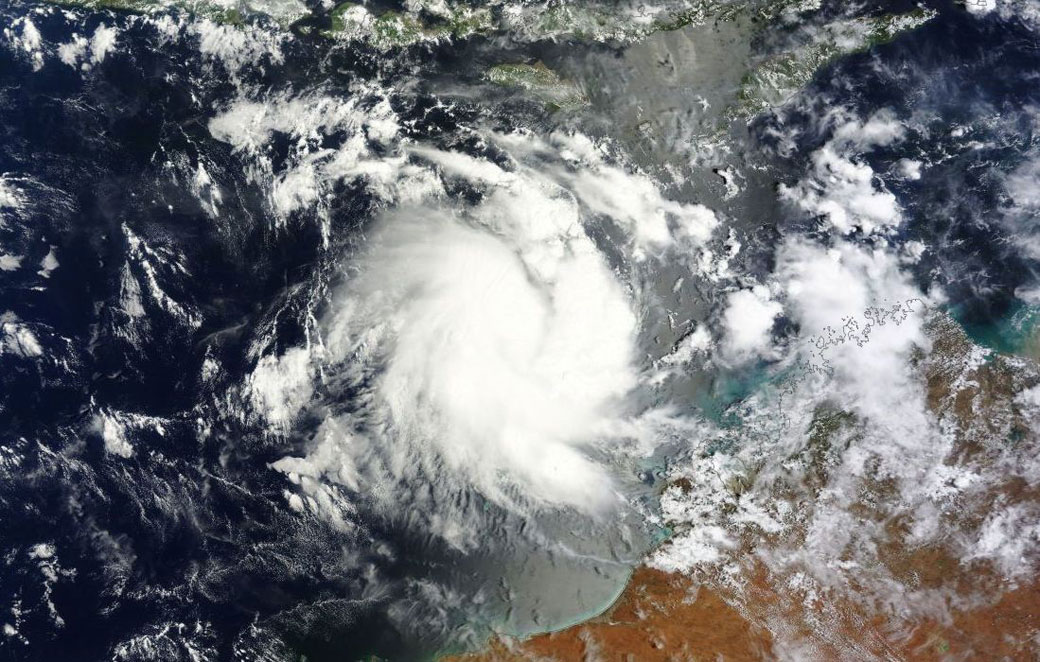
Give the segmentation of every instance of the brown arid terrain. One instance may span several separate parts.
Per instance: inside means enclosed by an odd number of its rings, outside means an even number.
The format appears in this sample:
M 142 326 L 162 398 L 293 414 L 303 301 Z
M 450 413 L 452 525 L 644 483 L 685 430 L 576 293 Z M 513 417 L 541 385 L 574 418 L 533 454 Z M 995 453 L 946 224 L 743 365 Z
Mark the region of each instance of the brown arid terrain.
M 478 654 L 447 658 L 451 662 L 488 662 L 619 660 L 662 662 L 674 660 L 747 660 L 771 659 L 772 641 L 768 631 L 754 625 L 718 595 L 706 587 L 698 587 L 690 578 L 642 566 L 635 571 L 627 589 L 607 612 L 589 621 L 558 632 L 536 636 L 521 642 L 503 638 L 492 641 L 487 650 Z
M 1037 526 L 1012 524 L 1023 513 L 1040 513 L 1040 489 L 1032 463 L 1037 456 L 1037 411 L 1020 396 L 1040 381 L 1034 358 L 981 352 L 946 316 L 934 316 L 926 327 L 932 347 L 914 359 L 930 416 L 952 442 L 940 461 L 951 475 L 971 475 L 975 484 L 927 503 L 934 527 L 922 534 L 920 504 L 908 508 L 906 488 L 879 474 L 857 478 L 855 498 L 844 507 L 853 545 L 820 562 L 806 551 L 810 519 L 793 517 L 783 531 L 743 531 L 727 554 L 728 572 L 715 565 L 676 573 L 640 566 L 620 598 L 603 614 L 567 629 L 522 640 L 497 637 L 481 652 L 447 658 L 451 662 L 676 662 L 716 660 L 817 660 L 1024 661 L 1040 659 L 1040 580 L 1036 570 Z M 864 428 L 854 415 L 821 405 L 813 415 L 798 453 L 802 468 L 780 480 L 756 471 L 739 492 L 761 489 L 768 498 L 811 510 L 833 485 L 845 451 L 861 442 Z M 677 498 L 694 490 L 693 478 L 679 478 L 668 487 Z
M 644 567 L 637 569 L 627 590 L 607 612 L 587 622 L 557 632 L 540 635 L 521 641 L 505 638 L 494 639 L 483 652 L 444 658 L 445 662 L 679 662 L 772 660 L 779 657 L 769 630 L 757 625 L 713 591 L 683 576 Z M 873 658 L 920 661 L 971 660 L 1036 661 L 1036 639 L 1040 634 L 1040 582 L 1006 591 L 993 604 L 956 612 L 951 622 L 920 621 L 903 636 L 893 637 L 894 632 L 883 619 L 865 626 L 854 624 L 856 613 L 862 611 L 862 605 L 837 603 L 831 607 L 836 613 L 848 613 L 848 625 L 835 633 L 843 638 L 841 649 L 851 646 L 871 653 L 859 659 Z M 836 647 L 822 646 L 816 650 L 815 660 L 849 660 Z M 764 603 L 770 602 L 767 584 L 758 588 Z M 923 572 L 936 572 L 928 560 L 921 558 Z

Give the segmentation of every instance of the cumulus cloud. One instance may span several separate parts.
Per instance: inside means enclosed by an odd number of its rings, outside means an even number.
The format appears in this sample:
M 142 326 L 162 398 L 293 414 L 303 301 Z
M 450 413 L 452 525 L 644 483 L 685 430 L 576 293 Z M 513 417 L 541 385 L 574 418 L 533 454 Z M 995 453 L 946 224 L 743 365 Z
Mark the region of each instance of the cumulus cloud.
M 522 177 L 554 195 L 577 199 L 586 220 L 596 219 L 615 225 L 629 240 L 629 258 L 639 261 L 677 246 L 696 247 L 706 243 L 719 222 L 713 211 L 702 205 L 670 200 L 651 177 L 607 158 L 607 150 L 580 133 L 555 133 L 544 139 L 523 132 L 487 135 L 487 139 L 505 150 L 514 159 L 506 168 L 483 158 L 416 145 L 401 145 L 399 120 L 389 103 L 385 90 L 360 85 L 349 100 L 327 96 L 283 97 L 259 103 L 245 99 L 238 100 L 209 122 L 212 137 L 229 144 L 247 160 L 246 173 L 255 181 L 268 183 L 269 202 L 277 223 L 282 226 L 294 213 L 314 210 L 327 233 L 327 210 L 335 183 L 362 179 L 371 193 L 390 203 L 407 205 L 445 196 L 440 181 L 429 168 L 417 166 L 411 156 L 436 165 L 439 172 L 498 190 Z M 277 170 L 267 150 L 273 133 L 287 134 L 294 142 L 284 166 Z M 531 213 L 524 221 L 543 226 L 553 221 Z M 330 147 L 326 138 L 331 136 L 343 137 Z
M 713 341 L 711 335 L 706 326 L 702 325 L 696 327 L 677 341 L 670 353 L 661 358 L 661 362 L 666 365 L 682 365 L 690 363 L 697 355 L 705 355 L 713 346 Z
M 88 39 L 78 34 L 74 33 L 71 37 L 70 41 L 59 45 L 57 50 L 59 58 L 63 63 L 71 67 L 78 67 L 85 55 L 89 44 Z
M 1034 30 L 1040 28 L 1040 4 L 1035 0 L 966 0 L 966 6 L 976 14 L 983 15 L 995 10 L 1003 19 L 1020 21 Z
M 372 193 L 388 201 L 401 202 L 428 194 L 436 185 L 409 166 L 404 155 L 377 156 L 373 151 L 394 142 L 399 130 L 396 116 L 382 91 L 361 86 L 354 90 L 354 96 L 347 100 L 321 95 L 302 97 L 278 97 L 260 102 L 240 98 L 209 122 L 209 131 L 213 137 L 230 145 L 245 161 L 245 172 L 252 181 L 266 185 L 269 203 L 276 225 L 283 227 L 293 214 L 302 211 L 314 211 L 326 237 L 329 231 L 328 209 L 334 187 L 338 182 L 364 179 Z M 294 143 L 283 166 L 277 169 L 267 148 L 275 133 L 288 135 Z M 341 136 L 334 147 L 326 146 L 326 137 Z
M 1006 176 L 1003 187 L 1010 203 L 1004 211 L 1004 222 L 1014 234 L 1015 246 L 1033 259 L 1040 258 L 1040 234 L 1037 230 L 1037 219 L 1040 215 L 1040 192 L 1036 183 L 1040 178 L 1040 157 L 1035 156 L 1019 165 Z
M 904 158 L 896 162 L 895 167 L 896 171 L 903 179 L 915 181 L 921 179 L 921 174 L 922 162 L 914 159 Z
M 771 333 L 775 320 L 783 312 L 783 307 L 779 302 L 773 301 L 768 288 L 760 285 L 750 289 L 739 290 L 730 294 L 722 317 L 722 323 L 724 330 L 723 350 L 725 355 L 732 359 L 741 359 L 769 354 L 771 347 Z
M 14 313 L 7 311 L 0 315 L 0 355 L 8 353 L 25 358 L 35 358 L 43 355 L 43 349 L 38 339 L 29 326 L 22 322 Z
M 11 22 L 10 26 L 3 29 L 5 38 L 15 52 L 28 58 L 34 71 L 38 71 L 43 67 L 44 59 L 43 38 L 35 24 L 27 17 L 22 17 Z
M 50 250 L 39 263 L 40 269 L 37 273 L 44 278 L 49 278 L 51 273 L 58 268 L 60 264 L 56 256 L 56 246 L 50 246 Z
M 1037 182 L 1040 178 L 1040 159 L 1030 159 L 1018 166 L 1007 178 L 1005 184 L 1006 191 L 1016 205 L 1020 207 L 1032 210 L 1040 210 L 1040 191 L 1037 186 Z
M 632 240 L 632 258 L 639 260 L 662 253 L 673 245 L 699 246 L 710 238 L 719 221 L 712 210 L 700 204 L 679 202 L 666 197 L 656 182 L 645 174 L 610 161 L 606 156 L 606 148 L 595 143 L 584 134 L 556 132 L 543 141 L 524 134 L 498 135 L 496 140 L 510 148 L 513 153 L 530 155 L 541 152 L 560 157 L 571 167 L 547 167 L 542 172 L 574 195 L 590 211 L 608 219 L 626 233 Z
M 59 45 L 57 51 L 59 59 L 65 64 L 74 68 L 90 69 L 94 65 L 100 64 L 109 54 L 115 50 L 119 32 L 117 28 L 109 27 L 102 23 L 95 30 L 93 34 L 89 39 L 76 33 L 72 34 L 70 41 Z
M 907 363 L 913 348 L 929 346 L 923 332 L 923 295 L 900 269 L 899 257 L 881 249 L 873 250 L 842 241 L 829 248 L 795 239 L 784 244 L 779 252 L 777 274 L 785 289 L 788 312 L 831 372 L 836 388 L 834 395 L 841 398 L 843 405 L 869 419 L 922 429 L 927 428 L 921 391 Z
M 234 78 L 245 67 L 266 60 L 279 64 L 284 58 L 282 47 L 285 36 L 249 24 L 241 25 L 232 25 L 220 24 L 207 19 L 191 22 L 187 29 L 188 33 L 195 35 L 199 40 L 199 50 L 204 56 L 220 62 Z
M 839 125 L 834 131 L 830 140 L 812 154 L 810 175 L 791 187 L 780 186 L 781 197 L 790 201 L 808 214 L 826 219 L 835 230 L 842 234 L 849 234 L 858 229 L 865 233 L 881 232 L 902 223 L 902 213 L 894 195 L 886 190 L 869 165 L 857 159 L 857 155 L 877 146 L 888 145 L 902 138 L 904 134 L 903 125 L 890 113 L 882 111 L 865 121 L 851 120 Z
M 307 404 L 313 393 L 311 355 L 305 348 L 293 347 L 279 357 L 269 356 L 262 357 L 256 367 L 246 380 L 246 389 L 255 409 L 261 412 L 269 422 L 280 428 L 286 427 L 296 416 L 302 407 Z
M 99 64 L 115 49 L 118 33 L 118 29 L 109 27 L 102 23 L 95 30 L 90 42 L 90 59 L 93 64 Z
M 17 210 L 21 208 L 24 203 L 23 195 L 10 176 L 6 172 L 0 176 L 0 210 L 8 209 Z
M 1029 574 L 1037 556 L 1037 547 L 1040 542 L 1040 524 L 1038 524 L 1038 509 L 1031 504 L 1016 504 L 990 513 L 981 527 L 974 545 L 963 558 L 965 562 L 980 559 L 987 559 L 993 562 L 1007 578 L 1023 578 Z
M 94 414 L 89 425 L 89 429 L 101 438 L 105 451 L 109 454 L 124 458 L 132 458 L 136 452 L 133 443 L 134 437 L 145 431 L 162 436 L 166 435 L 167 419 L 111 409 L 102 409 Z
M 795 331 L 775 390 L 761 389 L 740 404 L 741 425 L 737 430 L 704 430 L 692 437 L 688 465 L 676 464 L 672 476 L 685 478 L 684 487 L 673 486 L 662 495 L 661 521 L 676 532 L 672 539 L 652 553 L 649 564 L 670 571 L 713 570 L 724 576 L 746 570 L 747 550 L 739 541 L 754 539 L 754 564 L 762 563 L 771 572 L 820 591 L 844 590 L 853 575 L 861 595 L 891 596 L 891 577 L 861 569 L 878 567 L 876 542 L 885 536 L 873 520 L 857 513 L 866 486 L 877 480 L 891 481 L 885 505 L 889 513 L 906 513 L 910 522 L 937 522 L 938 516 L 918 517 L 917 508 L 932 508 L 944 490 L 964 490 L 973 480 L 969 472 L 954 473 L 943 469 L 951 448 L 927 405 L 924 379 L 911 360 L 918 347 L 927 353 L 921 294 L 901 270 L 900 256 L 840 239 L 827 245 L 790 236 L 778 248 L 773 297 L 781 301 Z M 815 498 L 789 500 L 808 452 L 813 426 L 822 412 L 848 412 L 848 429 L 838 428 L 827 442 L 825 484 Z M 1014 528 L 998 521 L 990 535 L 977 543 L 978 555 L 987 558 L 1009 558 L 1018 550 L 1003 543 Z M 755 307 L 771 300 L 745 289 L 736 295 Z M 721 439 L 738 441 L 729 450 L 708 452 Z M 848 567 L 835 564 L 835 559 L 848 559 Z M 897 598 L 904 605 L 907 599 L 902 592 Z
M 980 15 L 988 13 L 996 8 L 997 4 L 996 0 L 965 0 L 964 5 L 969 12 Z
M 96 432 L 101 436 L 106 452 L 125 458 L 133 457 L 134 449 L 126 437 L 126 429 L 117 417 L 104 413 L 100 413 L 95 418 L 94 423 Z

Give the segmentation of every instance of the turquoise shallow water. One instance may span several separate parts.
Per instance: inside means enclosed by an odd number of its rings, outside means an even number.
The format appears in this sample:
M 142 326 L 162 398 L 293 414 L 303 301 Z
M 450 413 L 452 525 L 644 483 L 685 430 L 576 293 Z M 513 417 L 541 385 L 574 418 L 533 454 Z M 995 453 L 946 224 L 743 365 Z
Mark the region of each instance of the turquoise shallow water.
M 761 363 L 736 370 L 720 371 L 712 380 L 710 388 L 702 390 L 698 395 L 696 404 L 703 416 L 709 420 L 723 427 L 731 427 L 740 424 L 740 420 L 731 409 L 733 405 L 747 398 L 762 388 L 775 381 L 777 375 L 769 369 L 769 364 Z
M 1040 306 L 1019 301 L 1016 301 L 1005 315 L 984 323 L 971 322 L 963 319 L 962 309 L 954 305 L 949 311 L 960 323 L 965 331 L 974 342 L 995 351 L 1009 354 L 1030 355 L 1034 352 L 1032 345 L 1035 341 L 1037 326 L 1040 321 Z

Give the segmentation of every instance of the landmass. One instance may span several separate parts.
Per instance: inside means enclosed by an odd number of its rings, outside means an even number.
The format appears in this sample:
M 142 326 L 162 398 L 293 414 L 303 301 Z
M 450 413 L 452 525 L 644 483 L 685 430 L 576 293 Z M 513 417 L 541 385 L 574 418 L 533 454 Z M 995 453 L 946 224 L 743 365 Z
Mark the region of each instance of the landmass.
M 488 69 L 486 76 L 489 81 L 500 86 L 517 89 L 531 94 L 541 100 L 551 109 L 577 108 L 588 104 L 588 98 L 576 84 L 562 78 L 540 61 L 533 64 L 517 63 L 496 65 Z
M 929 410 L 950 443 L 937 467 L 949 475 L 919 507 L 935 507 L 936 531 L 922 531 L 909 510 L 907 493 L 882 474 L 861 476 L 852 486 L 843 526 L 856 531 L 854 552 L 841 546 L 811 562 L 799 546 L 816 544 L 806 526 L 812 522 L 791 517 L 792 526 L 770 530 L 747 528 L 733 548 L 722 551 L 731 564 L 708 564 L 670 573 L 655 567 L 655 554 L 633 573 L 630 583 L 614 605 L 598 617 L 566 629 L 524 639 L 496 636 L 483 651 L 444 658 L 445 662 L 576 662 L 588 660 L 764 660 L 783 655 L 794 658 L 880 660 L 1024 660 L 1040 655 L 1040 584 L 1030 566 L 1038 560 L 1016 556 L 1015 535 L 1035 536 L 1030 528 L 1018 533 L 1011 520 L 1040 503 L 1040 476 L 1019 465 L 1037 456 L 1040 403 L 1040 366 L 1034 357 L 1001 354 L 976 346 L 952 318 L 937 312 L 925 326 L 932 347 L 913 358 Z M 747 470 L 742 481 L 725 483 L 729 495 L 721 505 L 739 519 L 743 495 L 753 490 L 804 509 L 831 498 L 848 451 L 863 440 L 867 426 L 854 414 L 820 402 L 802 436 L 802 446 L 789 454 L 790 469 L 781 481 Z M 674 479 L 664 498 L 682 500 L 710 476 Z M 878 564 L 872 568 L 860 565 L 864 553 Z M 837 528 L 830 535 L 839 540 L 848 532 Z M 833 573 L 828 580 L 810 579 L 821 573 Z M 698 526 L 697 522 L 667 523 L 673 526 Z

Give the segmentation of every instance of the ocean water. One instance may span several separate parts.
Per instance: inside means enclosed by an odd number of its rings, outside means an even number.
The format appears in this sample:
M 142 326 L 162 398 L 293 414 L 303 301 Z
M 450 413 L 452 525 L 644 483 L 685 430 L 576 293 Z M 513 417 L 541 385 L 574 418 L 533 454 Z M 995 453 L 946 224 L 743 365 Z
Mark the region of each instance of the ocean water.
M 286 457 L 306 457 L 322 424 L 363 410 L 369 380 L 322 372 L 314 397 L 286 429 L 256 414 L 244 386 L 261 360 L 308 344 L 350 271 L 381 213 L 394 206 L 374 185 L 326 174 L 317 202 L 305 206 L 306 187 L 281 200 L 290 212 L 274 210 L 272 189 L 365 135 L 368 160 L 402 170 L 400 144 L 372 139 L 377 123 L 323 125 L 333 108 L 313 100 L 357 101 L 362 116 L 385 103 L 407 145 L 462 153 L 487 166 L 515 161 L 550 174 L 572 199 L 580 168 L 546 147 L 488 146 L 489 133 L 575 131 L 615 142 L 674 202 L 707 204 L 740 238 L 741 248 L 720 280 L 685 278 L 687 257 L 639 263 L 629 253 L 619 213 L 596 215 L 590 240 L 640 305 L 637 364 L 648 373 L 693 326 L 716 327 L 725 292 L 770 276 L 777 242 L 794 235 L 821 236 L 820 224 L 777 200 L 777 185 L 795 186 L 835 127 L 827 119 L 834 108 L 865 118 L 885 109 L 906 127 L 906 139 L 862 156 L 894 196 L 906 219 L 885 241 L 859 233 L 850 240 L 908 256 L 905 266 L 923 292 L 942 290 L 946 306 L 979 341 L 1001 351 L 1029 352 L 1037 308 L 1021 296 L 1037 286 L 1036 209 L 1015 202 L 1011 175 L 1035 161 L 1040 59 L 1032 27 L 1018 18 L 970 16 L 951 2 L 929 2 L 938 18 L 893 42 L 831 62 L 786 107 L 733 127 L 726 149 L 719 148 L 713 110 L 741 83 L 728 65 L 770 45 L 742 42 L 750 27 L 738 21 L 655 35 L 630 48 L 565 40 L 509 44 L 489 38 L 424 46 L 396 59 L 367 47 L 334 47 L 298 24 L 292 40 L 259 19 L 249 45 L 227 55 L 203 54 L 190 22 L 81 10 L 18 2 L 0 8 L 6 23 L 28 16 L 50 49 L 40 70 L 11 38 L 0 52 L 0 172 L 15 201 L 0 208 L 2 251 L 20 256 L 22 268 L 0 271 L 0 319 L 11 337 L 28 328 L 39 352 L 27 341 L 0 357 L 2 448 L 0 598 L 20 634 L 4 640 L 3 659 L 127 659 L 355 659 L 419 659 L 480 643 L 492 630 L 522 634 L 564 627 L 609 606 L 661 531 L 649 523 L 665 466 L 681 457 L 683 428 L 657 440 L 657 451 L 594 449 L 615 480 L 622 507 L 605 515 L 555 510 L 517 513 L 472 489 L 430 480 L 387 497 L 398 511 L 361 489 L 306 492 L 271 466 Z M 733 425 L 733 407 L 777 380 L 775 355 L 740 364 L 693 363 L 662 392 L 639 388 L 632 410 L 668 403 L 670 413 Z M 489 88 L 481 79 L 486 67 L 503 60 L 545 60 L 588 91 L 591 109 L 553 114 L 536 100 Z M 118 27 L 118 48 L 85 70 L 62 62 L 55 48 L 102 26 Z M 472 221 L 488 194 L 477 179 L 445 177 L 444 206 Z M 277 116 L 246 115 L 243 143 L 218 139 L 210 122 L 247 102 L 288 111 Z M 293 498 L 339 495 L 342 520 L 295 511 Z M 440 506 L 476 541 L 469 548 L 431 531 Z M 718 171 L 742 171 L 740 192 L 730 196 Z M 922 163 L 920 179 L 895 176 L 905 159 Z M 791 327 L 780 317 L 771 331 L 780 347 Z M 618 185 L 633 191 L 643 180 L 623 178 Z M 721 255 L 725 236 L 711 245 Z

